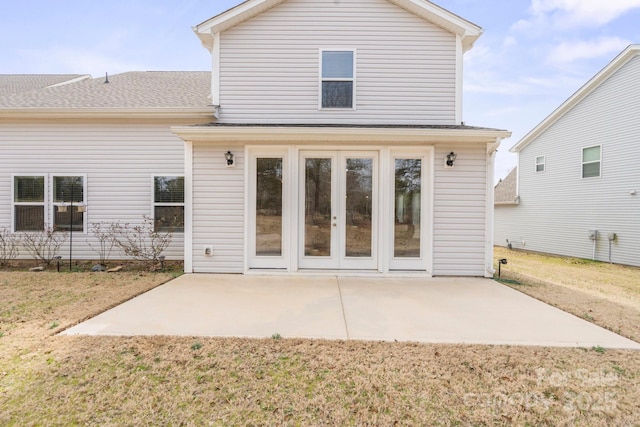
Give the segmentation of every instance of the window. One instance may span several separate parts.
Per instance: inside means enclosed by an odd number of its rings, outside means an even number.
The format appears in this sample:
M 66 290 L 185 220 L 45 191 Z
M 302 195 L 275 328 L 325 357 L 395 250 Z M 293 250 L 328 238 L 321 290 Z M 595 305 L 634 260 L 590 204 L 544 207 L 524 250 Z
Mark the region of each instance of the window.
M 601 146 L 595 146 L 582 149 L 582 178 L 599 177 L 601 173 Z
M 340 108 L 354 108 L 355 81 L 354 77 L 355 59 L 355 51 L 336 51 L 328 50 L 326 51 L 321 51 L 321 108 L 325 109 Z
M 53 176 L 52 203 L 53 201 L 53 225 L 55 230 L 80 232 L 84 231 L 85 192 L 84 185 L 84 180 L 82 176 Z
M 154 176 L 154 225 L 155 231 L 164 232 L 172 231 L 175 232 L 184 232 L 184 176 Z
M 85 232 L 85 220 L 84 215 L 85 207 L 86 181 L 84 176 L 65 176 L 31 175 L 29 176 L 14 176 L 13 185 L 13 195 L 14 215 L 13 228 L 15 232 L 30 231 L 41 231 L 50 226 L 55 230 Z
M 545 170 L 545 156 L 540 156 L 536 157 L 536 172 L 544 172 Z
M 13 184 L 14 194 L 14 231 L 40 231 L 45 229 L 45 176 L 15 176 Z

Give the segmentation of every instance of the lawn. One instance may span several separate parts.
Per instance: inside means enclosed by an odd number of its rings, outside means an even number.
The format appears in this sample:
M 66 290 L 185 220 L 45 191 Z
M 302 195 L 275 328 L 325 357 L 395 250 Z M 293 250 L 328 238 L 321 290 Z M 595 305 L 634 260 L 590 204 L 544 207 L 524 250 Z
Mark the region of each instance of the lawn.
M 40 273 L 0 272 L 0 425 L 434 425 L 637 425 L 640 421 L 637 406 L 640 401 L 640 352 L 585 348 L 559 348 L 274 339 L 233 339 L 158 337 L 61 337 L 56 332 L 171 279 L 170 273 Z M 539 282 L 511 286 L 529 290 L 552 286 L 575 293 L 584 292 L 562 285 Z M 520 263 L 510 254 L 506 269 L 513 273 Z M 607 311 L 590 319 L 596 323 L 610 321 Z M 585 298 L 616 304 L 597 295 L 587 293 Z M 624 323 L 621 332 L 632 336 L 634 329 Z M 554 292 L 542 292 L 536 297 L 554 299 Z M 578 309 L 588 313 L 590 305 Z

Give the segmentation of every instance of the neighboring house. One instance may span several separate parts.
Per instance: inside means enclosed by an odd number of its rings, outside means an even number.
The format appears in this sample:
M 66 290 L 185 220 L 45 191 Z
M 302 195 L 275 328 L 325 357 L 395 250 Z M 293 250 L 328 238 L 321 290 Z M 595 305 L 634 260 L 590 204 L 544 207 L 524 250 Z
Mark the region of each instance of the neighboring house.
M 548 253 L 640 266 L 640 167 L 640 119 L 640 45 L 631 45 L 514 146 L 511 151 L 518 154 L 517 185 L 510 196 L 500 198 L 506 202 L 511 197 L 513 203 L 498 203 L 498 194 L 508 193 L 505 185 L 510 176 L 496 186 L 495 224 L 495 244 L 506 246 L 509 239 L 513 247 Z
M 85 113 L 72 108 L 65 112 L 78 116 L 76 127 L 83 130 L 74 147 L 67 146 L 67 136 L 48 137 L 53 130 L 47 126 L 34 136 L 25 125 L 23 139 L 40 141 L 36 147 L 52 156 L 39 168 L 26 158 L 27 151 L 11 137 L 2 143 L 16 146 L 14 156 L 24 162 L 23 171 L 10 166 L 2 170 L 4 195 L 11 192 L 11 175 L 46 173 L 54 180 L 61 157 L 68 161 L 63 173 L 83 177 L 88 197 L 86 223 L 153 213 L 152 177 L 184 175 L 184 259 L 186 272 L 210 273 L 327 272 L 334 274 L 395 274 L 492 276 L 493 228 L 493 162 L 495 151 L 508 131 L 467 126 L 462 123 L 462 57 L 482 33 L 481 28 L 431 3 L 417 0 L 249 0 L 193 28 L 212 56 L 210 99 L 200 103 L 210 92 L 155 117 L 155 129 L 144 124 L 143 107 L 118 106 L 129 113 L 108 119 L 110 134 L 98 118 L 82 123 Z M 134 161 L 110 164 L 99 182 L 100 159 L 87 168 L 77 164 L 99 148 L 105 150 L 112 144 L 120 144 L 118 151 L 121 161 L 137 155 Z M 12 224 L 13 201 L 0 223 Z M 162 97 L 165 86 L 157 86 L 151 98 Z M 150 87 L 135 87 L 135 94 L 143 97 Z M 60 157 L 54 157 L 60 146 L 67 148 Z M 63 134 L 74 131 L 65 126 Z

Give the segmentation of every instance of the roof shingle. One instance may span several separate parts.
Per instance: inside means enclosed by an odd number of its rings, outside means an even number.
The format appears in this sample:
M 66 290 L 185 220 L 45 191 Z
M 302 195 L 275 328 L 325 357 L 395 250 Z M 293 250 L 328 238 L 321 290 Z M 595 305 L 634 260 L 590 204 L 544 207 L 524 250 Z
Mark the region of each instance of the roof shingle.
M 210 104 L 210 72 L 157 72 L 130 72 L 109 76 L 109 83 L 105 83 L 105 77 L 86 79 L 63 85 L 0 96 L 0 109 L 160 109 L 207 108 Z

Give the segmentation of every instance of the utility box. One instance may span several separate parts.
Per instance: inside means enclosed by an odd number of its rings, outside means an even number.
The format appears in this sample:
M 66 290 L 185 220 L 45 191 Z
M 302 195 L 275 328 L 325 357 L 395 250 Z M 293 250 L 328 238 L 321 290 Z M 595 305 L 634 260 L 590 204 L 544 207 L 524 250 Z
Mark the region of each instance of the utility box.
M 588 235 L 590 240 L 594 240 L 594 241 L 598 239 L 598 230 L 589 230 L 589 231 Z

